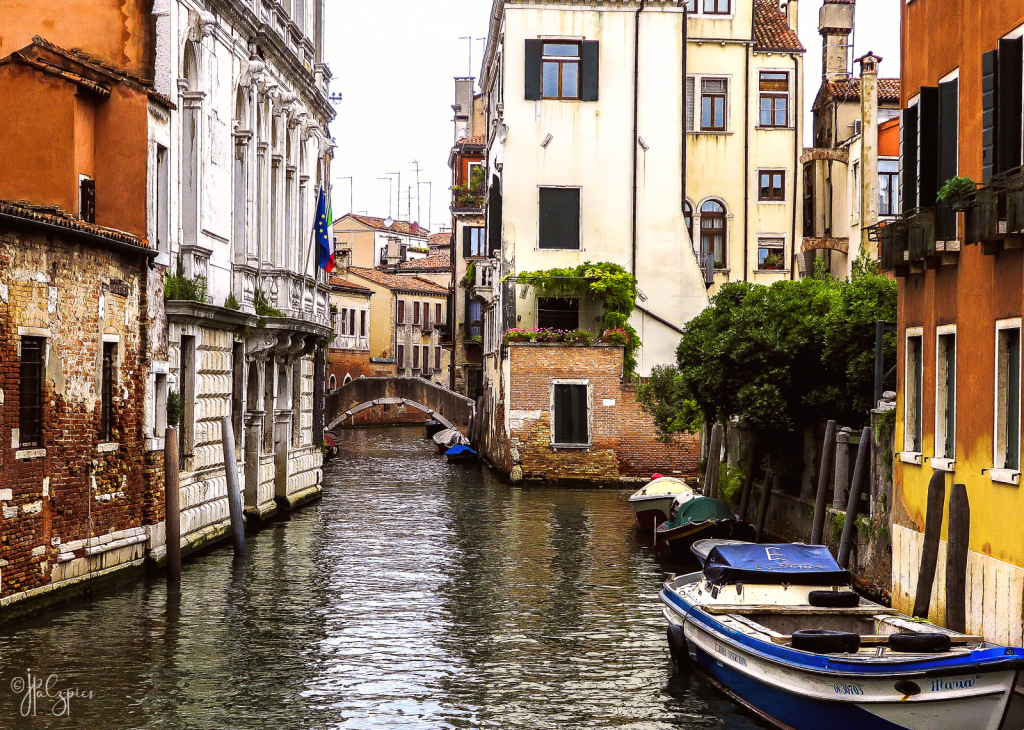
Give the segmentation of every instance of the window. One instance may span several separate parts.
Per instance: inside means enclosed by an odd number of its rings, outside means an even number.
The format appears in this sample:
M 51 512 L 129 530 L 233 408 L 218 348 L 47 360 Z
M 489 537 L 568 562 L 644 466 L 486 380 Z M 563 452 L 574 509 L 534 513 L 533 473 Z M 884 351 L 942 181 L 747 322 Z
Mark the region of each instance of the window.
M 859 221 L 860 215 L 861 200 L 860 179 L 860 165 L 859 161 L 855 161 L 851 167 L 851 188 L 852 194 L 851 219 L 853 223 Z
M 405 300 L 400 299 L 397 303 L 397 320 L 398 324 L 406 324 L 405 309 Z
M 101 384 L 99 441 L 108 442 L 112 440 L 113 430 L 113 402 L 114 380 L 116 361 L 116 343 L 110 342 L 103 342 L 102 349 Z
M 399 370 L 403 370 L 406 366 L 405 353 L 405 346 L 402 344 L 398 344 L 396 348 L 396 365 Z
M 543 43 L 542 90 L 543 98 L 550 99 L 579 99 L 580 53 L 580 45 L 576 43 Z
M 956 376 L 956 331 L 942 331 L 947 328 L 939 328 L 937 339 L 936 406 L 936 423 L 935 458 L 955 459 Z
M 156 234 L 158 251 L 165 253 L 169 251 L 169 201 L 170 197 L 168 159 L 168 148 L 157 144 L 156 161 L 156 177 L 157 189 L 155 198 L 156 210 Z
M 886 216 L 893 216 L 898 215 L 899 207 L 898 199 L 899 187 L 899 160 L 883 160 L 878 161 L 879 167 L 879 215 Z
M 483 334 L 483 313 L 482 304 L 479 300 L 473 299 L 466 299 L 466 311 L 465 334 L 466 338 L 482 338 Z
M 539 188 L 539 249 L 580 249 L 580 188 Z
M 764 202 L 783 202 L 785 199 L 785 182 L 786 172 L 782 170 L 759 171 L 758 200 Z
M 789 122 L 788 117 L 789 76 L 788 72 L 771 72 L 761 71 L 759 83 L 760 97 L 760 117 L 759 122 L 761 127 L 787 127 Z
M 692 244 L 694 243 L 693 228 L 693 208 L 689 201 L 684 202 L 684 219 L 688 234 Z
M 360 337 L 367 337 L 367 310 L 360 310 Z
M 95 210 L 96 188 L 95 181 L 83 175 L 80 179 L 80 219 L 85 222 L 90 223 L 95 223 Z
M 728 83 L 726 79 L 715 79 L 703 78 L 701 82 L 701 129 L 705 131 L 726 131 L 726 107 L 727 87 Z
M 434 321 L 437 323 L 441 323 L 444 321 L 443 314 L 443 305 L 439 302 L 435 304 L 435 316 Z
M 922 450 L 923 371 L 923 336 L 919 334 L 908 334 L 906 341 L 906 406 L 904 450 L 918 455 Z
M 726 213 L 723 205 L 718 200 L 709 200 L 702 205 L 700 222 L 701 232 L 701 252 L 703 256 L 713 255 L 715 268 L 725 268 L 725 261 Z
M 525 98 L 529 100 L 554 99 L 597 101 L 599 81 L 599 41 L 588 41 L 526 39 L 525 44 Z
M 42 447 L 43 390 L 45 362 L 45 338 L 24 336 L 21 340 L 19 418 L 20 445 L 22 449 Z
M 993 176 L 1011 170 L 1021 165 L 1022 118 L 1020 113 L 1022 102 L 1022 68 L 1024 61 L 1024 39 L 1020 38 L 1010 39 L 1004 38 L 999 41 L 998 48 L 982 55 L 983 91 L 982 100 L 983 150 L 983 181 L 988 184 Z
M 440 370 L 442 366 L 442 348 L 438 346 L 434 347 L 434 366 L 436 370 Z
M 1000 469 L 1020 470 L 1020 405 L 1021 401 L 1020 378 L 1021 341 L 1019 320 L 1012 320 L 1005 326 L 997 323 L 997 365 L 996 402 L 996 425 L 994 467 Z
M 538 301 L 538 327 L 569 331 L 579 329 L 579 299 L 551 298 L 540 297 Z
M 183 407 L 180 434 L 180 450 L 182 455 L 191 456 L 193 452 L 195 433 L 196 379 L 196 350 L 195 337 L 190 335 L 182 335 L 179 348 L 179 392 L 182 398 Z M 265 393 L 266 411 L 273 414 L 273 391 L 269 389 L 273 379 L 272 371 L 268 365 L 267 372 L 267 389 Z M 272 429 L 266 429 L 265 451 L 269 451 L 272 444 Z
M 487 257 L 485 227 L 467 227 L 463 229 L 463 257 Z
M 348 309 L 348 335 L 354 335 L 356 331 L 355 326 L 355 318 L 356 310 L 352 309 Z
M 155 374 L 154 401 L 154 425 L 153 438 L 163 438 L 167 427 L 167 407 L 168 387 L 166 374 Z
M 340 311 L 339 322 L 339 335 L 344 336 L 349 334 L 348 329 L 348 309 L 343 307 Z
M 731 13 L 731 0 L 702 0 L 702 8 L 703 14 L 714 14 L 727 15 Z
M 583 445 L 589 444 L 589 425 L 588 386 L 584 384 L 554 384 L 554 444 Z
M 419 301 L 415 301 L 413 304 L 413 325 L 418 327 L 421 323 L 421 306 Z
M 781 270 L 785 268 L 784 248 L 785 244 L 784 239 L 780 238 L 760 238 L 758 241 L 758 269 L 763 270 Z
M 430 302 L 423 302 L 423 326 L 424 332 L 429 332 L 433 330 L 431 319 Z
M 421 348 L 417 345 L 412 345 L 412 369 L 417 371 L 420 367 L 420 350 Z

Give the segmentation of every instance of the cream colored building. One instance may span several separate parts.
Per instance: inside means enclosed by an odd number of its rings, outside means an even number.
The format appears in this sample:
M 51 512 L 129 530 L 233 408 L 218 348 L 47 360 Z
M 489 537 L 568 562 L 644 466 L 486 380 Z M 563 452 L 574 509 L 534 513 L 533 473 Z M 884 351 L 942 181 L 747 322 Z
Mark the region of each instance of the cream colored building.
M 415 223 L 349 213 L 336 220 L 333 226 L 333 234 L 337 265 L 341 267 L 350 266 L 373 268 L 383 265 L 425 257 L 429 254 L 429 231 Z
M 798 2 L 773 0 L 702 0 L 690 2 L 686 66 L 687 179 L 686 183 L 687 227 L 706 276 L 714 268 L 712 294 L 726 281 L 751 281 L 762 285 L 794 277 L 802 236 L 800 183 L 802 143 L 803 47 L 796 33 Z

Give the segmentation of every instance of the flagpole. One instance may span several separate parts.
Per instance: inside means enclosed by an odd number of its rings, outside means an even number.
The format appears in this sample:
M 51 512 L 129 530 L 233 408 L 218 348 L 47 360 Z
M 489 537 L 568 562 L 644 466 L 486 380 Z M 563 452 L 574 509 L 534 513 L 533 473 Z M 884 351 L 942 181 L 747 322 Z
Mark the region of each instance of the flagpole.
M 316 208 L 314 214 L 314 225 L 311 231 L 310 238 L 310 242 L 307 254 L 303 275 L 304 285 L 308 285 L 309 272 L 308 273 L 311 254 L 315 244 L 317 225 L 316 217 L 319 210 L 319 202 L 321 190 L 318 190 L 316 196 Z M 315 314 L 315 281 L 314 283 L 313 308 Z M 303 291 L 302 304 L 302 309 L 304 312 L 304 293 Z

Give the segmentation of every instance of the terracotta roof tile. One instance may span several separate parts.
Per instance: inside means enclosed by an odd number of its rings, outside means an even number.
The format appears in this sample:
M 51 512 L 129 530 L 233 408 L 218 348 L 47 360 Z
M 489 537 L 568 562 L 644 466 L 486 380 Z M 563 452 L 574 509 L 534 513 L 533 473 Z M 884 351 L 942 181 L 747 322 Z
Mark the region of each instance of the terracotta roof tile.
M 334 222 L 334 226 L 346 218 L 350 218 L 375 230 L 392 231 L 399 234 L 429 236 L 429 231 L 424 227 L 420 226 L 416 223 L 412 223 L 405 221 L 394 221 L 390 229 L 384 225 L 386 219 L 371 216 L 352 214 L 347 214 Z
M 88 223 L 71 216 L 56 206 L 35 205 L 22 201 L 15 202 L 0 200 L 0 213 L 15 217 L 65 228 L 70 230 L 83 232 L 111 240 L 144 248 L 150 248 L 147 240 L 119 230 Z
M 369 288 L 348 280 L 339 274 L 332 274 L 330 278 L 330 283 L 332 286 L 355 291 L 362 293 L 372 293 L 373 290 Z
M 483 135 L 479 135 L 461 139 L 456 144 L 456 146 L 460 145 L 471 146 L 484 146 L 486 143 L 486 137 Z
M 451 262 L 448 250 L 438 250 L 433 252 L 428 256 L 424 258 L 411 260 L 397 265 L 399 271 L 447 271 L 451 269 Z
M 429 239 L 429 244 L 431 248 L 450 245 L 452 233 L 450 232 L 444 232 L 431 235 Z
M 860 78 L 852 78 L 844 81 L 830 82 L 825 83 L 825 89 L 832 98 L 843 98 L 851 101 L 860 99 Z M 879 102 L 890 103 L 896 103 L 900 102 L 901 83 L 899 78 L 880 78 L 878 82 Z
M 796 32 L 790 28 L 786 17 L 779 8 L 777 0 L 754 0 L 754 30 L 755 50 L 766 51 L 777 51 L 802 52 L 806 50 L 800 41 Z
M 396 275 L 373 269 L 351 267 L 348 271 L 352 274 L 385 287 L 392 291 L 413 292 L 443 296 L 448 294 L 448 289 L 418 277 Z

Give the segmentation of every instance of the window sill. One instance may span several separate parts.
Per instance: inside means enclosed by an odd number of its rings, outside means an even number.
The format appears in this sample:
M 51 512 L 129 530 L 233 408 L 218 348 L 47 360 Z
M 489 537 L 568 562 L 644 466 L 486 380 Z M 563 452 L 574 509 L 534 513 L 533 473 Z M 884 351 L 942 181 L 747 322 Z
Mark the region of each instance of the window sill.
M 760 131 L 793 131 L 796 129 L 792 126 L 776 126 L 772 125 L 768 126 L 763 126 L 759 125 L 754 128 Z
M 955 472 L 955 460 L 941 457 L 936 457 L 931 459 L 930 463 L 933 469 L 937 471 L 951 472 Z
M 775 205 L 784 206 L 788 204 L 788 201 L 784 200 L 764 200 L 760 199 L 756 202 L 760 205 Z
M 1012 469 L 994 469 L 988 469 L 987 473 L 991 481 L 1004 484 L 1019 486 L 1020 475 L 1020 471 Z
M 900 452 L 899 457 L 898 457 L 901 462 L 920 466 L 922 463 L 922 452 Z
M 27 449 L 15 451 L 15 460 L 27 460 L 39 458 L 44 458 L 46 455 L 46 449 Z
M 588 450 L 593 448 L 593 444 L 589 443 L 585 444 L 574 444 L 552 443 L 551 448 L 556 451 L 561 450 Z
M 105 442 L 97 445 L 96 449 L 97 453 L 107 453 L 114 452 L 119 450 L 119 443 L 113 442 Z
M 725 136 L 729 136 L 734 134 L 733 132 L 724 130 L 691 130 L 687 133 L 693 135 Z
M 758 274 L 787 274 L 791 273 L 791 269 L 755 269 L 753 273 Z

